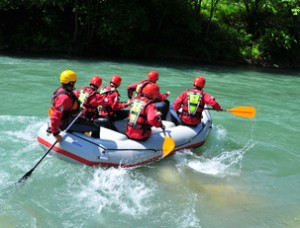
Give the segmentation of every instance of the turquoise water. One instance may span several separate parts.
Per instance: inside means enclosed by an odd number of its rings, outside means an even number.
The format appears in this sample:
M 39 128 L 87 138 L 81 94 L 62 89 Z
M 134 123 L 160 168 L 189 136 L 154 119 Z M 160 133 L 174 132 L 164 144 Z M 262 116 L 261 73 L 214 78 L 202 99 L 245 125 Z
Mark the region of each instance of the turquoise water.
M 299 97 L 300 73 L 270 73 L 248 68 L 232 68 L 212 66 L 189 66 L 117 62 L 109 61 L 23 58 L 0 56 L 0 96 L 2 100 L 0 112 L 0 227 L 201 227 L 300 227 L 300 133 L 300 112 Z M 174 100 L 183 90 L 190 87 L 193 79 L 196 75 L 201 74 L 207 78 L 206 91 L 216 97 L 224 109 L 241 105 L 257 107 L 257 116 L 253 119 L 245 119 L 226 112 L 211 112 L 214 126 L 206 144 L 201 148 L 181 151 L 160 161 L 134 169 L 125 169 L 94 167 L 68 163 L 50 155 L 45 158 L 26 182 L 21 185 L 13 185 L 34 166 L 44 153 L 36 140 L 37 131 L 48 118 L 47 113 L 52 92 L 59 86 L 59 73 L 65 69 L 71 69 L 77 72 L 79 77 L 77 88 L 87 85 L 90 77 L 97 74 L 103 77 L 103 85 L 108 84 L 110 76 L 120 74 L 124 78 L 120 90 L 122 100 L 127 100 L 126 87 L 130 84 L 145 78 L 148 71 L 155 69 L 160 73 L 159 82 L 162 92 L 171 91 L 170 101 Z

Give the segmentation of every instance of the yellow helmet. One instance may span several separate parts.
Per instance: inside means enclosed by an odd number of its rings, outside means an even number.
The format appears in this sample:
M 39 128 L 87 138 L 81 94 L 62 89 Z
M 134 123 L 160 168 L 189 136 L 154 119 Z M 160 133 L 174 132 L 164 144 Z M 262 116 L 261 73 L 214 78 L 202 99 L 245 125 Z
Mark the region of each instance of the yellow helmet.
M 70 70 L 67 70 L 63 71 L 60 75 L 60 82 L 64 84 L 67 84 L 71 82 L 75 82 L 78 78 L 76 73 L 74 71 Z

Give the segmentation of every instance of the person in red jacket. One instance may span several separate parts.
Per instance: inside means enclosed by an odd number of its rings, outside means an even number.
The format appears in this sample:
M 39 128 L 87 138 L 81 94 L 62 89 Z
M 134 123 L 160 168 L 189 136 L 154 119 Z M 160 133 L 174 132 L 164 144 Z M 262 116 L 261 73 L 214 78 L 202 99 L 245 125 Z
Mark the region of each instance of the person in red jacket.
M 132 97 L 140 96 L 143 94 L 143 90 L 147 84 L 151 83 L 155 83 L 158 81 L 159 77 L 159 75 L 157 71 L 150 71 L 147 76 L 147 79 L 145 80 L 140 81 L 140 82 L 132 84 L 127 87 L 128 97 L 130 99 L 134 98 Z M 169 108 L 169 102 L 167 99 L 170 95 L 171 94 L 170 91 L 168 91 L 164 94 L 159 93 L 156 99 L 155 100 L 156 106 L 162 114 L 162 119 L 165 119 L 167 112 L 168 114 Z
M 60 74 L 60 78 L 61 86 L 53 93 L 51 101 L 52 105 L 50 112 L 50 131 L 59 143 L 62 141 L 62 136 L 59 135 L 60 131 L 65 129 L 71 122 L 76 116 L 79 112 L 79 103 L 77 98 L 73 92 L 75 84 L 78 78 L 76 73 L 71 70 L 65 70 Z
M 50 127 L 48 131 L 52 133 L 56 140 L 56 141 L 61 142 L 62 140 L 62 136 L 58 134 L 63 130 L 67 128 L 74 118 L 79 114 L 80 106 L 78 99 L 73 91 L 75 87 L 75 84 L 78 78 L 76 73 L 71 70 L 65 70 L 60 74 L 60 78 L 61 86 L 53 93 L 52 98 L 52 102 L 51 100 L 52 106 L 50 112 Z M 71 132 L 75 131 L 80 132 L 95 132 L 96 135 L 98 131 L 99 133 L 99 128 L 95 125 L 87 121 L 83 118 L 79 118 L 69 129 L 68 131 Z
M 194 88 L 188 89 L 179 95 L 173 104 L 173 108 L 178 114 L 182 124 L 190 126 L 197 126 L 200 122 L 201 124 L 202 114 L 205 105 L 209 105 L 213 107 L 213 109 L 217 111 L 221 111 L 222 109 L 219 103 L 215 99 L 215 98 L 211 96 L 203 90 L 206 82 L 205 77 L 197 76 L 194 80 Z
M 98 76 L 93 76 L 90 81 L 90 86 L 88 87 L 82 87 L 82 88 L 75 91 L 75 95 L 77 96 L 81 106 L 83 110 L 82 115 L 85 118 L 89 121 L 92 122 L 98 117 L 98 106 L 103 105 L 110 105 L 109 99 L 102 96 L 98 91 L 98 90 L 102 83 L 102 78 Z
M 152 132 L 151 128 L 152 126 L 159 127 L 166 129 L 161 120 L 161 113 L 159 112 L 154 104 L 154 100 L 158 97 L 160 88 L 156 84 L 150 83 L 144 87 L 143 92 L 141 96 L 137 96 L 133 101 L 131 107 L 129 116 L 129 120 L 127 124 L 126 134 L 128 138 L 139 140 L 146 140 L 151 136 Z
M 120 95 L 117 89 L 121 84 L 122 83 L 122 79 L 119 75 L 115 75 L 111 77 L 110 82 L 110 86 L 103 86 L 100 92 L 100 94 L 112 101 L 109 104 L 105 105 L 101 105 L 99 109 L 99 115 L 103 117 L 109 118 L 112 121 L 126 118 L 128 115 L 128 110 L 122 110 L 129 106 L 131 102 L 120 102 Z
M 159 75 L 157 71 L 150 71 L 147 76 L 147 80 L 143 80 L 137 83 L 132 84 L 127 87 L 128 96 L 129 100 L 136 96 L 140 96 L 142 93 L 143 89 L 147 84 L 151 83 L 155 83 L 158 81 L 159 77 Z M 156 99 L 158 101 L 165 101 L 171 93 L 169 92 L 171 91 L 168 91 L 164 94 L 159 93 L 159 94 Z M 136 94 L 134 97 L 134 93 L 136 93 Z

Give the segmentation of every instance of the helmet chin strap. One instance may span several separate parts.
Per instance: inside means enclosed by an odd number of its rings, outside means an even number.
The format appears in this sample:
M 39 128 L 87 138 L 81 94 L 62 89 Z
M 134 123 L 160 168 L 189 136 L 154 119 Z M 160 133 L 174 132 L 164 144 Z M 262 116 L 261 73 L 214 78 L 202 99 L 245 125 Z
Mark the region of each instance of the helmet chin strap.
M 98 90 L 98 87 L 92 84 L 90 84 L 90 86 L 93 90 L 97 91 L 95 90 Z
M 112 90 L 116 90 L 118 86 L 116 84 L 112 83 L 110 83 L 110 86 L 114 89 Z
M 194 87 L 200 90 L 202 90 L 202 87 L 201 87 L 194 85 Z
M 67 89 L 71 91 L 75 90 L 75 83 L 72 84 L 72 82 L 67 83 L 69 84 L 62 84 L 63 88 Z

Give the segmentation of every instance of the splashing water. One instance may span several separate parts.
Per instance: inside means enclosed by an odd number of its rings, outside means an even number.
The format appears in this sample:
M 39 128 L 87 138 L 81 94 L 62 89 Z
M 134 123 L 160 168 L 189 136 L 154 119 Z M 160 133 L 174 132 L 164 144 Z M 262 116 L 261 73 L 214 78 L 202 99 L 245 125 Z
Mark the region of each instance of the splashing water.
M 0 126 L 1 128 L 0 135 L 3 135 L 3 137 L 0 137 L 0 142 L 11 141 L 14 143 L 26 142 L 27 144 L 30 143 L 36 142 L 36 134 L 38 130 L 45 121 L 46 120 L 40 120 L 42 119 L 36 117 L 16 116 L 0 116 Z M 26 123 L 26 125 L 23 124 Z
M 184 166 L 186 166 L 197 172 L 219 177 L 230 176 L 238 176 L 240 172 L 241 166 L 241 162 L 243 158 L 245 153 L 251 149 L 255 145 L 249 141 L 243 148 L 230 151 L 225 151 L 220 154 L 216 156 L 211 158 L 207 158 L 204 156 L 200 156 L 194 153 L 190 150 L 183 150 L 174 156 L 178 163 L 177 164 L 178 168 Z
M 87 207 L 94 207 L 100 215 L 102 211 L 107 211 L 111 213 L 118 212 L 122 214 L 133 216 L 139 216 L 146 215 L 151 208 L 147 207 L 153 196 L 156 188 L 150 180 L 145 180 L 145 178 L 136 177 L 137 173 L 133 174 L 130 170 L 122 169 L 110 168 L 106 170 L 97 169 L 90 180 L 88 180 L 87 186 L 83 184 L 81 190 L 78 195 L 78 196 L 85 205 Z
M 299 227 L 299 151 L 300 145 L 297 136 L 299 132 L 298 103 L 300 77 L 283 73 L 260 72 L 254 69 L 246 69 L 209 66 L 190 66 L 151 64 L 99 61 L 87 61 L 63 59 L 39 59 L 0 57 L 0 73 L 2 81 L 0 92 L 3 98 L 1 110 L 0 121 L 0 227 L 57 227 L 57 223 L 64 227 L 227 227 L 239 227 L 241 223 L 245 227 Z M 214 126 L 205 145 L 198 149 L 181 151 L 158 162 L 145 167 L 131 170 L 93 168 L 72 164 L 48 155 L 29 180 L 22 185 L 15 188 L 9 187 L 36 163 L 44 153 L 36 140 L 36 134 L 42 123 L 49 119 L 46 115 L 51 94 L 59 85 L 58 77 L 62 69 L 74 69 L 79 75 L 77 87 L 86 86 L 92 76 L 101 70 L 104 81 L 114 74 L 119 73 L 127 78 L 119 92 L 126 98 L 126 86 L 136 82 L 138 78 L 142 79 L 151 69 L 160 71 L 161 91 L 171 91 L 171 103 L 184 89 L 189 88 L 195 75 L 206 74 L 208 82 L 206 89 L 219 100 L 223 107 L 233 107 L 237 105 L 255 105 L 258 111 L 256 119 L 243 119 L 224 112 L 211 112 Z M 14 90 L 17 84 L 19 89 Z M 248 140 L 253 140 L 254 145 Z
M 32 160 L 37 158 L 35 151 L 40 152 L 40 148 L 38 143 L 36 139 L 36 135 L 38 130 L 45 120 L 34 116 L 22 116 L 4 115 L 0 115 L 0 165 L 3 169 L 0 171 L 1 181 L 3 180 L 3 184 L 1 187 L 8 187 L 4 185 L 10 184 L 8 180 L 11 179 L 12 182 L 14 178 L 14 173 L 19 174 L 20 170 L 23 170 L 24 172 L 32 167 Z
M 209 159 L 202 157 L 199 158 L 199 160 L 194 160 L 187 162 L 187 166 L 198 172 L 199 172 L 210 175 L 222 177 L 227 176 L 238 176 L 240 171 L 241 166 L 241 162 L 244 156 L 244 154 L 254 146 L 252 143 L 248 143 L 241 149 L 239 149 L 231 151 L 223 152 L 218 156 Z
M 216 135 L 218 140 L 224 139 L 225 138 L 227 134 L 227 130 L 223 127 L 221 125 L 217 125 L 216 128 Z
M 176 224 L 181 224 L 178 226 L 184 228 L 187 227 L 201 227 L 200 223 L 200 219 L 197 216 L 195 208 L 196 206 L 197 198 L 197 194 L 193 194 L 195 193 L 191 194 L 189 199 L 187 203 L 191 206 L 187 207 L 186 207 L 181 216 L 179 216 L 176 220 Z

